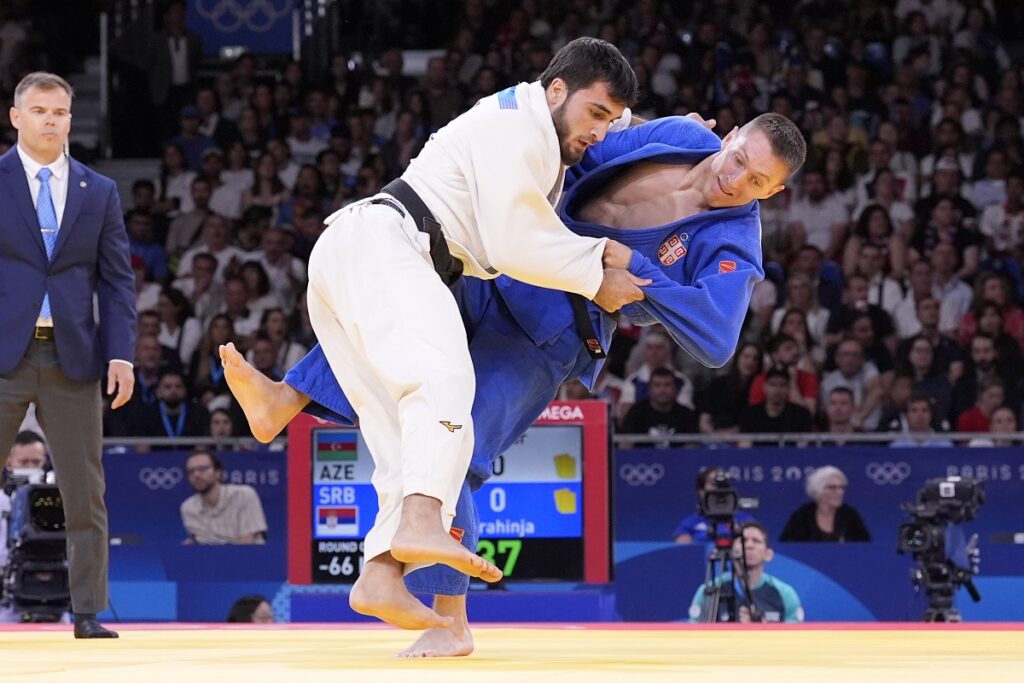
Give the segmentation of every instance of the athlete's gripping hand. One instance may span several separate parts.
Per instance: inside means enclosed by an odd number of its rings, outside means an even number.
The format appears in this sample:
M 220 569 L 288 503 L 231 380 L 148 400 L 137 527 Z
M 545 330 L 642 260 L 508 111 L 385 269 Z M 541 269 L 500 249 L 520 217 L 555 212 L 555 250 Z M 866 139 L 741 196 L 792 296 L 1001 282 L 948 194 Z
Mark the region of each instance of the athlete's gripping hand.
M 632 254 L 632 249 L 614 240 L 609 239 L 606 242 L 603 254 L 603 265 L 606 269 L 610 268 L 627 270 L 628 269 Z
M 601 286 L 592 301 L 609 313 L 614 312 L 623 306 L 644 299 L 644 294 L 640 287 L 651 284 L 651 280 L 637 277 L 626 270 L 615 268 L 606 268 Z

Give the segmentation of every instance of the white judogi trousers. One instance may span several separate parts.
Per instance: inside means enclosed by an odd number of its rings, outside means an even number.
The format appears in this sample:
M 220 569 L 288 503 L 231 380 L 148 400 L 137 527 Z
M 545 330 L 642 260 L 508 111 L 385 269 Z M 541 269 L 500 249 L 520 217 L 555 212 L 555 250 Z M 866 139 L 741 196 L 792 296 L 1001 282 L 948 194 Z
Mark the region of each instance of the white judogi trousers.
M 411 220 L 386 205 L 357 203 L 336 213 L 312 250 L 309 269 L 308 308 L 312 326 L 339 383 L 359 416 L 362 434 L 376 463 L 372 482 L 378 495 L 379 511 L 363 547 L 366 561 L 388 551 L 400 520 L 404 496 L 421 494 L 441 500 L 444 530 L 449 531 L 454 516 L 457 499 L 471 459 L 474 441 L 471 410 L 475 394 L 475 378 L 465 330 L 454 298 L 432 267 L 427 234 L 419 232 Z

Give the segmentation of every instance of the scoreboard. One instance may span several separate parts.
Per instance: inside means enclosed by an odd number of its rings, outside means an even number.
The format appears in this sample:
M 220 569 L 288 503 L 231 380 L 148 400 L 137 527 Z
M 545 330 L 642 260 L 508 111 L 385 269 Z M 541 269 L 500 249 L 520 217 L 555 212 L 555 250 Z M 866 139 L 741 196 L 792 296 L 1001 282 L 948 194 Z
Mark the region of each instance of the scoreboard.
M 499 566 L 509 580 L 607 581 L 609 573 L 608 454 L 607 406 L 601 402 L 554 403 L 516 443 L 495 459 L 490 480 L 475 495 L 480 537 L 477 552 Z M 354 583 L 362 564 L 363 541 L 377 514 L 377 497 L 371 483 L 374 462 L 358 429 L 338 427 L 302 414 L 289 427 L 289 579 L 291 583 Z

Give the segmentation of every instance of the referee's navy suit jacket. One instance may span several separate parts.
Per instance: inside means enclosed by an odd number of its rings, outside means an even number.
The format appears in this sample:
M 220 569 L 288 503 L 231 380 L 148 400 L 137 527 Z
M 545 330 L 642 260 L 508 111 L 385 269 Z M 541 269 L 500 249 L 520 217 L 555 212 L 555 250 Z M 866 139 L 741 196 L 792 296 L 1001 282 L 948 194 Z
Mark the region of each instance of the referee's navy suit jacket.
M 134 278 L 119 197 L 114 182 L 70 158 L 67 197 L 52 261 L 48 261 L 26 174 L 15 146 L 0 158 L 0 352 L 0 375 L 11 372 L 25 355 L 32 339 L 44 292 L 49 292 L 57 353 L 62 371 L 69 379 L 81 381 L 100 379 L 106 362 L 112 359 L 133 360 L 136 328 Z M 93 294 L 98 295 L 99 322 L 94 315 Z

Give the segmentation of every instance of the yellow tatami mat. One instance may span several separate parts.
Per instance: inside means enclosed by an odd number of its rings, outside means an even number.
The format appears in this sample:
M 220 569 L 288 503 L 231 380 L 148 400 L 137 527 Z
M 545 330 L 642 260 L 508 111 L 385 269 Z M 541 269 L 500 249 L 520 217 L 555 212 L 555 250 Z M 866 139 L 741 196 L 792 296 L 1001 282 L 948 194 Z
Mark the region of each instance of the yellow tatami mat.
M 67 627 L 7 627 L 0 631 L 0 680 L 34 682 L 175 683 L 361 683 L 365 682 L 474 683 L 526 682 L 531 683 L 623 683 L 683 681 L 813 681 L 817 683 L 856 682 L 1024 681 L 1024 631 L 1018 626 L 919 627 L 887 626 L 790 629 L 766 626 L 754 629 L 660 627 L 656 625 L 481 627 L 475 629 L 476 652 L 466 659 L 400 660 L 393 655 L 413 641 L 417 634 L 388 629 L 315 626 L 229 628 L 217 625 L 136 625 L 122 628 L 120 640 L 74 641 Z

